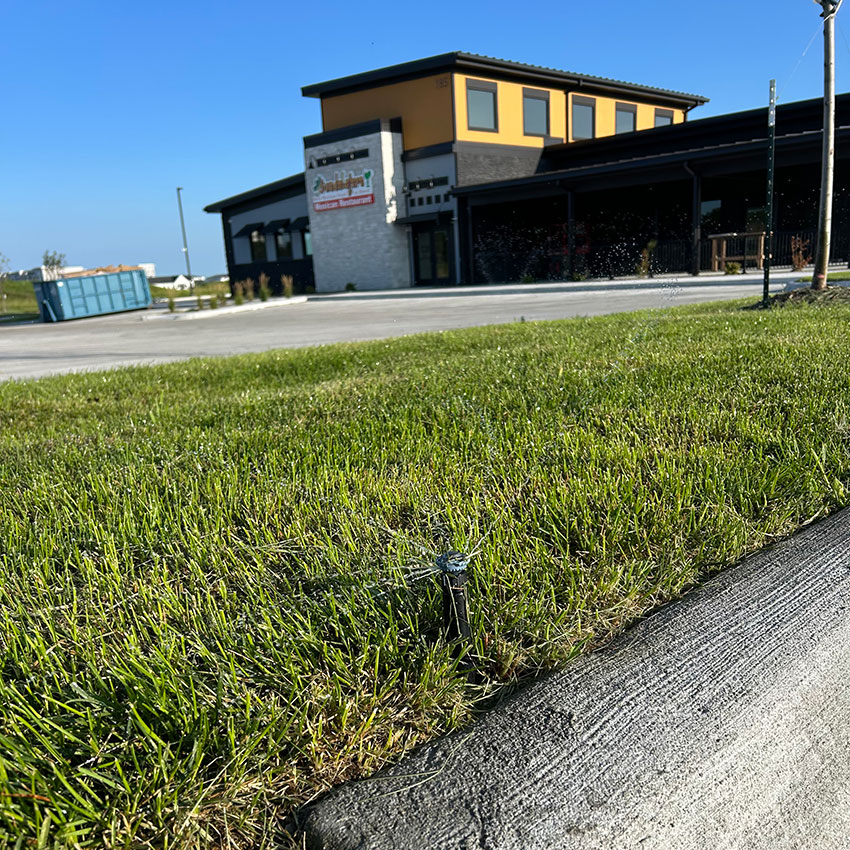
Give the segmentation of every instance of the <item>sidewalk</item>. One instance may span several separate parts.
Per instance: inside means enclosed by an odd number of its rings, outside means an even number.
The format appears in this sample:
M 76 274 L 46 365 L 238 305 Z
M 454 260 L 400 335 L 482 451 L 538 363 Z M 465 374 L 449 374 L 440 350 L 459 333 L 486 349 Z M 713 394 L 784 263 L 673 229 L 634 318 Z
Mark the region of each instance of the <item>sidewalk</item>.
M 691 289 L 706 286 L 720 286 L 739 287 L 749 285 L 761 288 L 763 284 L 762 272 L 752 271 L 746 274 L 730 275 L 715 273 L 703 273 L 696 277 L 688 275 L 661 275 L 650 278 L 593 279 L 581 281 L 547 282 L 522 284 L 518 283 L 443 287 L 416 287 L 393 290 L 366 290 L 350 292 L 319 293 L 308 296 L 310 300 L 323 300 L 455 297 L 463 297 L 479 295 L 507 295 L 567 292 L 591 292 L 617 290 L 674 290 L 678 287 Z M 810 284 L 799 282 L 808 272 L 781 271 L 771 273 L 771 292 L 776 293 L 790 284 L 806 286 Z

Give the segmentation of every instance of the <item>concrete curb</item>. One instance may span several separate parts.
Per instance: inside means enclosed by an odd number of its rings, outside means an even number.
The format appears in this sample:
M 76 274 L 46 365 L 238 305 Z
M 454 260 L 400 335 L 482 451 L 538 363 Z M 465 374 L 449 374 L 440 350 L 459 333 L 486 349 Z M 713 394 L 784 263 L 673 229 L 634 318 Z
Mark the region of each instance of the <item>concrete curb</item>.
M 835 850 L 846 848 L 850 825 L 850 665 L 850 512 L 849 508 L 726 571 L 637 625 L 602 651 L 578 659 L 565 670 L 533 684 L 467 730 L 422 747 L 394 767 L 370 779 L 341 786 L 301 813 L 309 847 L 338 850 L 397 848 L 487 850 L 616 850 L 635 847 L 644 850 Z
M 761 273 L 751 272 L 745 275 L 703 274 L 697 277 L 686 275 L 659 275 L 652 278 L 639 278 L 593 279 L 582 281 L 565 281 L 530 283 L 526 284 L 516 283 L 435 287 L 416 287 L 393 290 L 365 290 L 353 292 L 333 292 L 310 295 L 308 300 L 361 300 L 407 298 L 436 298 L 505 295 L 528 295 L 558 293 L 646 290 L 684 290 L 722 285 L 732 287 L 751 284 L 754 290 L 763 286 L 763 277 Z M 779 271 L 771 274 L 771 290 L 773 294 L 788 285 L 797 286 L 801 277 L 799 272 Z
M 215 310 L 208 309 L 182 313 L 172 313 L 165 311 L 144 314 L 140 316 L 141 321 L 160 320 L 192 320 L 214 318 L 240 313 L 249 312 L 304 303 L 308 300 L 306 296 L 294 296 L 288 299 L 274 299 L 264 302 L 251 303 L 235 306 L 221 307 Z

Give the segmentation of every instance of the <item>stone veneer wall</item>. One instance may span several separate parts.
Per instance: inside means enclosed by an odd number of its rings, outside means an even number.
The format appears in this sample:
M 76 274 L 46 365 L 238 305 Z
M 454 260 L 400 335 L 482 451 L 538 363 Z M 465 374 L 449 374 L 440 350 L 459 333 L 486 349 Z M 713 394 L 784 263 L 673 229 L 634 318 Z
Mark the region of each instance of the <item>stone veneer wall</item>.
M 393 223 L 405 212 L 400 205 L 404 182 L 401 132 L 392 132 L 388 121 L 382 121 L 378 132 L 334 142 L 320 143 L 305 150 L 305 178 L 312 239 L 314 271 L 317 292 L 343 291 L 350 281 L 359 290 L 403 288 L 411 286 L 407 229 Z M 331 179 L 335 172 L 345 169 L 359 173 L 368 168 L 373 171 L 374 204 L 318 211 L 314 207 L 314 183 L 317 175 Z M 368 156 L 351 161 L 311 167 L 318 159 L 357 151 L 368 149 Z

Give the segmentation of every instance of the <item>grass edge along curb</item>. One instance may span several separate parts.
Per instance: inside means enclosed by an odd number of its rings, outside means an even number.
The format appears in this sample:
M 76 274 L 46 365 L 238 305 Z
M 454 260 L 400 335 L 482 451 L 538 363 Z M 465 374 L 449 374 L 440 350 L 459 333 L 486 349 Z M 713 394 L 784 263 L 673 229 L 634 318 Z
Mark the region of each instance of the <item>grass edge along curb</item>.
M 744 554 L 847 502 L 849 401 L 847 307 L 751 312 L 726 304 L 548 323 L 521 324 L 3 384 L 0 388 L 0 536 L 6 544 L 0 564 L 0 739 L 0 833 L 66 846 L 169 844 L 172 848 L 273 843 L 287 812 L 335 784 L 372 773 L 416 745 L 467 723 L 484 698 L 565 662 Z M 474 550 L 468 585 L 475 665 L 485 682 L 473 687 L 439 635 L 441 593 L 431 573 L 437 554 Z
M 535 682 L 468 729 L 425 745 L 368 781 L 340 786 L 298 814 L 309 846 L 331 850 L 465 847 L 471 850 L 534 850 L 556 846 L 582 850 L 636 847 L 648 840 L 663 850 L 799 850 L 801 837 L 818 850 L 845 850 L 850 811 L 845 804 L 850 770 L 846 756 L 850 740 L 845 714 L 850 703 L 850 510 L 846 509 L 732 566 L 615 638 L 603 653 L 575 658 L 563 671 Z

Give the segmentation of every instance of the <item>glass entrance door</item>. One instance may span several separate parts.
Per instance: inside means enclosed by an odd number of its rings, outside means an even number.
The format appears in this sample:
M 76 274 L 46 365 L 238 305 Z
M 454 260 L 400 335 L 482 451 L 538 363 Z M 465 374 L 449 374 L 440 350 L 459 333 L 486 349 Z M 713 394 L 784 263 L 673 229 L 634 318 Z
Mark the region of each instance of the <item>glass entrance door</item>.
M 425 226 L 419 225 L 413 233 L 416 285 L 448 285 L 451 281 L 451 232 L 448 226 Z

